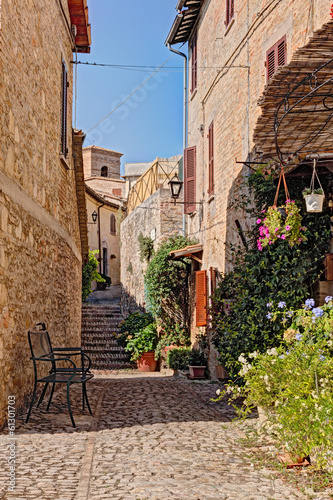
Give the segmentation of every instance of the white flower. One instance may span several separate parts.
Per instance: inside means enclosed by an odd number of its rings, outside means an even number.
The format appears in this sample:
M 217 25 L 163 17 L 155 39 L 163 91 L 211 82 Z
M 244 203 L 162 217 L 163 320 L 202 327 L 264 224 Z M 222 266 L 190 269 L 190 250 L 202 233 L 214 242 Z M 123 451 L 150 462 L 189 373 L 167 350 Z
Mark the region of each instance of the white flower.
M 255 358 L 253 359 L 257 358 L 259 353 L 256 351 L 255 351 L 249 354 L 250 359 L 251 358 Z
M 245 358 L 243 353 L 239 356 L 238 361 L 242 363 L 242 364 L 246 364 L 247 362 L 246 358 Z
M 267 352 L 268 355 L 272 355 L 277 356 L 278 354 L 277 349 L 275 348 L 271 348 L 273 349 L 268 349 Z
M 264 376 L 264 380 L 267 385 L 269 382 L 269 378 L 267 374 Z
M 217 391 L 216 389 L 216 394 L 219 395 L 220 395 L 221 391 L 219 388 Z

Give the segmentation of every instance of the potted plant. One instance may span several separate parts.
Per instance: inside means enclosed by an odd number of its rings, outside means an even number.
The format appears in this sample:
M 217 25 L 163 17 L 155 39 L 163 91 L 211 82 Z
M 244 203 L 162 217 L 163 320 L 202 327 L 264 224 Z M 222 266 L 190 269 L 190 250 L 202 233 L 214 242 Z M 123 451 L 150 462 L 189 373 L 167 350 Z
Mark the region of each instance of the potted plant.
M 158 341 L 157 327 L 155 322 L 154 322 L 135 333 L 133 337 L 129 336 L 126 345 L 125 350 L 133 353 L 131 359 L 137 361 L 138 370 L 142 372 L 152 372 L 156 370 L 157 361 L 155 358 L 155 351 Z
M 180 347 L 175 350 L 171 350 L 168 352 L 167 359 L 167 363 L 168 367 L 174 370 L 175 372 L 187 370 L 187 369 L 189 362 L 189 355 L 191 350 L 192 349 L 183 347 Z
M 190 378 L 205 378 L 205 370 L 207 365 L 207 361 L 205 356 L 203 352 L 201 350 L 197 349 L 193 349 L 190 351 L 188 364 L 190 373 Z
M 311 187 L 309 188 L 304 189 L 302 193 L 305 200 L 307 212 L 312 213 L 319 213 L 323 211 L 323 204 L 325 196 L 322 187 L 321 187 L 317 189 L 311 189 Z

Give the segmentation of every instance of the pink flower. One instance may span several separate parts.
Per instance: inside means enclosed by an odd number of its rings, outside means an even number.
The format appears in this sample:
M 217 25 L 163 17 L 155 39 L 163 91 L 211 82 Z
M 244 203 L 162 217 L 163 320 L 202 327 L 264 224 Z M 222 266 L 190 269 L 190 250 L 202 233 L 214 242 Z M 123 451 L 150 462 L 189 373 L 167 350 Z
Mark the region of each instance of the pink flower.
M 273 242 L 271 241 L 269 241 L 269 245 L 272 245 Z
M 279 228 L 275 228 L 275 232 L 278 232 Z
M 266 209 L 264 209 L 260 212 L 263 213 L 267 212 L 266 211 Z
M 288 225 L 285 227 L 286 231 L 289 231 L 290 230 L 290 226 Z
M 281 240 L 282 238 L 283 240 L 286 238 L 285 234 L 282 234 L 281 236 Z
M 304 240 L 301 238 L 300 237 L 298 241 L 301 242 Z
M 260 224 L 261 223 L 261 219 L 258 218 L 257 220 L 257 224 Z

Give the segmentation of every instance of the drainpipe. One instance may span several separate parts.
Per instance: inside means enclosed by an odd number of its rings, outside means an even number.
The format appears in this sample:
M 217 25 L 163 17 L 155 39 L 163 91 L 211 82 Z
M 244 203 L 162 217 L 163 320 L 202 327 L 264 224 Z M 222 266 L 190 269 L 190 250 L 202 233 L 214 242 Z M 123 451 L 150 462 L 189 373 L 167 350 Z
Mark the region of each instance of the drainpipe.
M 187 149 L 187 124 L 188 104 L 188 100 L 187 96 L 188 92 L 188 64 L 187 55 L 171 47 L 170 43 L 166 43 L 167 48 L 172 52 L 184 58 L 184 95 L 183 99 L 184 103 L 183 120 L 183 150 Z M 184 238 L 186 235 L 186 217 L 184 212 L 183 217 L 183 232 Z M 184 175 L 183 178 L 184 181 Z M 184 171 L 184 166 L 183 169 Z
M 98 207 L 98 235 L 99 253 L 99 273 L 102 274 L 102 266 L 101 261 L 102 263 L 101 248 L 101 233 L 100 214 L 100 209 L 106 204 L 104 203 L 99 206 Z M 104 269 L 103 270 L 104 272 Z

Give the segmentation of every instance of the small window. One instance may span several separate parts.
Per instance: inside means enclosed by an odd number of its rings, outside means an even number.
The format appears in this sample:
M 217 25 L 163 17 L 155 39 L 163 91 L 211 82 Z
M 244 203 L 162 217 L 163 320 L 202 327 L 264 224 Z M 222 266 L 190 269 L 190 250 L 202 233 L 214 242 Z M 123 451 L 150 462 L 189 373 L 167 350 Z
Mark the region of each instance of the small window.
M 101 176 L 104 177 L 108 177 L 108 168 L 107 166 L 103 166 L 101 169 Z
M 193 92 L 197 87 L 197 33 L 195 33 L 192 40 L 191 47 L 191 92 Z
M 110 219 L 110 232 L 112 235 L 116 235 L 116 219 L 114 214 L 111 214 Z
M 214 194 L 214 123 L 213 121 L 209 127 L 208 136 L 208 141 L 209 169 L 209 176 L 208 191 L 208 195 L 211 196 Z
M 284 36 L 269 49 L 266 54 L 266 75 L 267 83 L 274 74 L 279 66 L 283 66 L 287 63 L 286 54 L 287 50 L 286 41 L 286 36 Z
M 62 62 L 62 79 L 61 86 L 62 86 L 61 109 L 61 154 L 67 157 L 68 152 L 67 143 L 67 114 L 68 92 L 68 80 L 67 69 L 63 60 Z
M 225 25 L 228 26 L 234 17 L 234 0 L 226 0 L 226 18 Z

